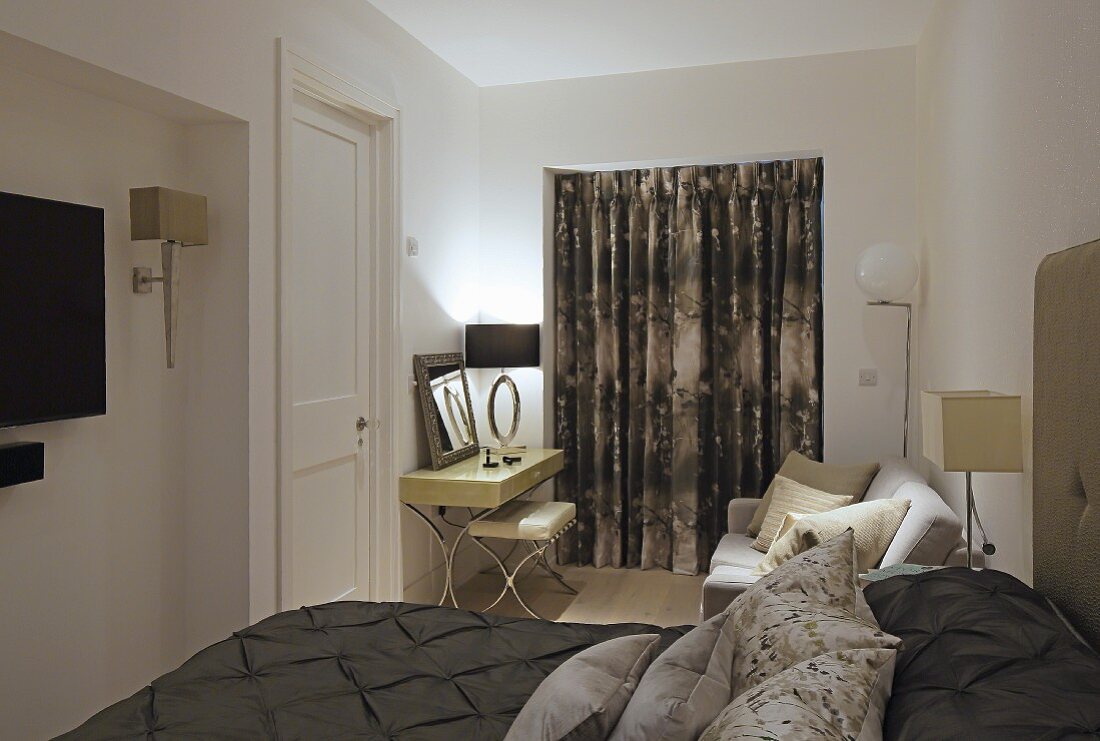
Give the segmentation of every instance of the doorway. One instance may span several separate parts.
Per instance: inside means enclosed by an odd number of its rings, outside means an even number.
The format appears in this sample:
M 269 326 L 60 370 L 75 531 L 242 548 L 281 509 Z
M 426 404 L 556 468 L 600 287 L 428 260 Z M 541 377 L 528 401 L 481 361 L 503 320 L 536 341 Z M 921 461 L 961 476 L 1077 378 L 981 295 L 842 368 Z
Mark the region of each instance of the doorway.
M 402 592 L 392 450 L 393 389 L 396 330 L 396 110 L 284 47 L 280 150 L 280 284 L 278 561 L 279 607 L 285 609 L 340 600 L 399 599 Z

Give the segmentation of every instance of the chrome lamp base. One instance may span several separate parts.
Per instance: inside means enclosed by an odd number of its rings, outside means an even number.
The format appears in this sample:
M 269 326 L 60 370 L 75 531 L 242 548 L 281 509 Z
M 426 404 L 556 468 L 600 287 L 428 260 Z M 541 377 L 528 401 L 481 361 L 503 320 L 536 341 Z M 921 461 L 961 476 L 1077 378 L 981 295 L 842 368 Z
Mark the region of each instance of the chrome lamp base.
M 518 389 L 513 379 L 506 374 L 502 372 L 495 380 L 491 387 L 487 404 L 488 422 L 491 433 L 497 442 L 499 448 L 506 448 L 510 446 L 517 432 L 521 416 L 521 404 Z M 505 434 L 500 433 L 496 418 L 496 395 L 502 385 L 507 386 L 511 396 L 512 404 L 512 416 L 510 426 Z

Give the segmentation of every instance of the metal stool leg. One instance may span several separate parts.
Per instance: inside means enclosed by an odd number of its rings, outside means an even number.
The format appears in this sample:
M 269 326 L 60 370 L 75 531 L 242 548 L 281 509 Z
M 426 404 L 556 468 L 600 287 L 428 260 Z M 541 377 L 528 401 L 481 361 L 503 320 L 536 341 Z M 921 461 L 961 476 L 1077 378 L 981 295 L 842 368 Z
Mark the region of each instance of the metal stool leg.
M 517 565 L 511 577 L 509 577 L 505 588 L 510 588 L 520 605 L 531 615 L 536 618 L 545 619 L 539 614 L 526 604 L 519 592 L 515 579 L 515 577 L 526 562 L 532 558 L 536 558 L 548 547 L 549 541 L 543 547 L 525 556 Z
M 539 554 L 536 565 L 544 570 L 547 574 L 561 585 L 565 590 L 574 595 L 578 594 L 577 590 L 566 583 L 562 574 L 556 571 L 549 563 L 545 556 L 545 552 L 550 543 L 540 549 L 531 541 L 522 541 L 528 550 L 538 550 Z
M 479 547 L 490 555 L 496 563 L 505 580 L 504 586 L 501 592 L 493 602 L 489 606 L 483 609 L 486 611 L 496 606 L 507 593 L 513 577 L 509 574 L 505 565 L 492 549 L 482 542 L 481 538 L 471 535 L 471 538 Z

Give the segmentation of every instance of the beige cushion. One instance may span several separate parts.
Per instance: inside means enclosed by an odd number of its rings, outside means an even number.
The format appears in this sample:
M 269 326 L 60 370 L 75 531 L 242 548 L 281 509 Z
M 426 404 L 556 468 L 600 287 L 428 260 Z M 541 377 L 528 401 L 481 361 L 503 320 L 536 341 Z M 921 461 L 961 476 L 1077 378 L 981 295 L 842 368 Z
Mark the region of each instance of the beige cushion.
M 786 513 L 795 513 L 814 514 L 839 508 L 849 504 L 853 498 L 849 495 L 834 495 L 777 475 L 774 484 L 773 496 L 768 513 L 752 546 L 760 552 L 767 552 L 778 533 Z
M 775 542 L 781 539 L 794 525 L 798 521 L 806 517 L 812 516 L 805 513 L 795 513 L 791 512 L 785 514 L 784 518 L 772 547 L 774 548 Z M 772 551 L 770 547 L 769 552 Z
M 721 741 L 800 738 L 845 741 L 869 741 L 882 739 L 885 710 L 891 694 L 896 653 L 894 649 L 854 649 L 823 654 L 792 666 L 738 697 L 722 711 L 700 737 L 700 741 Z
M 840 466 L 813 461 L 797 452 L 791 452 L 784 461 L 776 475 L 828 493 L 851 497 L 851 503 L 860 501 L 879 468 L 877 463 L 847 466 Z M 754 515 L 746 533 L 753 537 L 757 536 L 769 510 L 775 487 L 774 479 Z
M 683 636 L 657 658 L 643 676 L 620 721 L 609 738 L 613 741 L 693 741 L 730 701 L 733 663 L 733 623 L 728 612 L 721 612 Z
M 619 637 L 597 644 L 571 657 L 544 679 L 523 707 L 507 733 L 504 741 L 603 741 L 618 721 L 655 653 L 659 638 L 655 633 Z
M 849 528 L 853 529 L 857 559 L 857 570 L 864 572 L 878 564 L 889 547 L 909 508 L 909 501 L 905 499 L 888 499 L 854 504 L 814 515 L 792 514 L 786 515 L 778 537 L 772 544 L 764 558 L 754 569 L 757 574 L 766 574 L 784 562 L 842 533 Z
M 554 537 L 568 524 L 576 518 L 576 504 L 569 502 L 546 502 L 521 500 L 509 502 L 496 511 L 482 519 L 470 524 L 469 531 L 471 536 L 519 540 L 548 540 Z

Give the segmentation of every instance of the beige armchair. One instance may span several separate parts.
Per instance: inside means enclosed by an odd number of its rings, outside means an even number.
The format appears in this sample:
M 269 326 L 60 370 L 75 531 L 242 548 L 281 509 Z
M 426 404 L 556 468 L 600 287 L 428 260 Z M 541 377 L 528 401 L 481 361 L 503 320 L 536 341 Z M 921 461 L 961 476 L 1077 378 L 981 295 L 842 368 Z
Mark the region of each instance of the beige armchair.
M 902 458 L 890 458 L 883 461 L 862 501 L 869 501 L 897 497 L 909 499 L 910 508 L 881 562 L 881 566 L 903 563 L 930 565 L 966 565 L 966 542 L 961 521 L 936 492 L 928 486 L 924 478 Z M 731 499 L 728 510 L 728 533 L 721 539 L 711 559 L 710 573 L 703 585 L 701 611 L 704 621 L 721 611 L 759 577 L 752 573 L 764 554 L 752 548 L 753 538 L 745 533 L 761 501 L 756 498 Z M 984 565 L 984 554 L 978 549 L 973 555 L 975 567 Z

